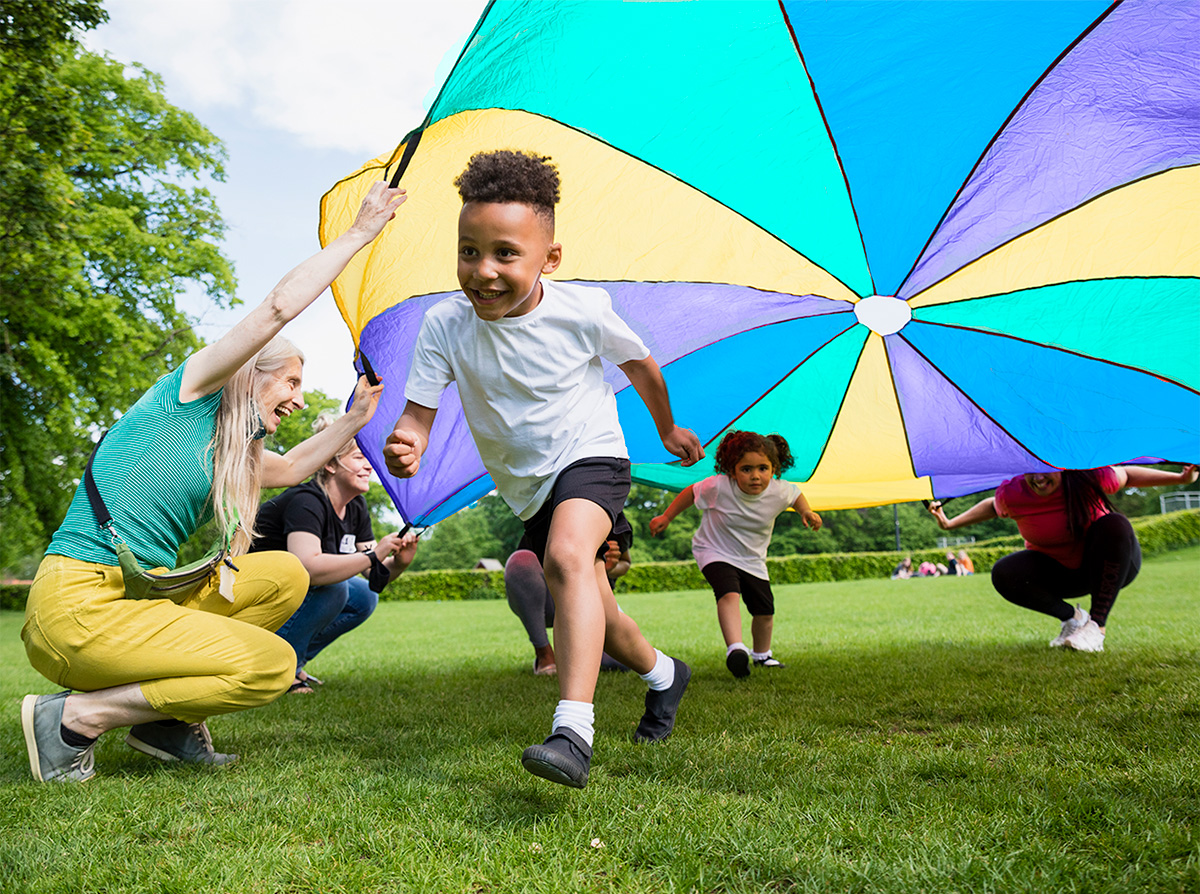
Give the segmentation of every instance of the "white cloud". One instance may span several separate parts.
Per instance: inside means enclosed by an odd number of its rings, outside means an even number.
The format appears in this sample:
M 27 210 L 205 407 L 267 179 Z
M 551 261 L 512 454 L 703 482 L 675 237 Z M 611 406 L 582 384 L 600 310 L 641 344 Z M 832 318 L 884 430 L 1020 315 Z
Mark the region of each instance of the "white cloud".
M 435 87 L 434 78 L 444 55 L 458 50 L 484 7 L 484 0 L 408 0 L 192 0 L 108 0 L 109 23 L 86 36 L 87 45 L 124 61 L 137 61 L 164 76 L 171 101 L 205 118 L 205 111 L 235 112 L 263 127 L 284 131 L 307 147 L 355 152 L 365 159 L 389 149 L 424 117 L 423 99 Z

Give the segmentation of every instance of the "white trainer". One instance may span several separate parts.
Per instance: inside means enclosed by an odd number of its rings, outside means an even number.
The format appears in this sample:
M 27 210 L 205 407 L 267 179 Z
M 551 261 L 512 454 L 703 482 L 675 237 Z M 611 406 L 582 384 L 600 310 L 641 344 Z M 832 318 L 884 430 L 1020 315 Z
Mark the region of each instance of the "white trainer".
M 1084 652 L 1103 652 L 1105 633 L 1094 620 L 1089 620 L 1066 638 L 1064 645 L 1073 650 Z
M 1089 613 L 1080 606 L 1077 606 L 1073 617 L 1063 622 L 1060 633 L 1048 643 L 1050 647 L 1061 647 L 1065 645 L 1067 638 L 1077 630 L 1086 624 L 1090 619 Z

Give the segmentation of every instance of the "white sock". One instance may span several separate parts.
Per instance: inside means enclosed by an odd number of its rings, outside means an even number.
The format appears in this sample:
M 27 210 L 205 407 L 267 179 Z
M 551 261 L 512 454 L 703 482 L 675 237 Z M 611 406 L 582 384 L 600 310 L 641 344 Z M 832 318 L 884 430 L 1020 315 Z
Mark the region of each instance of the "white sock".
M 772 652 L 769 648 L 766 652 L 751 651 L 751 657 L 755 660 L 761 661 L 771 657 Z
M 749 652 L 750 651 L 744 643 L 739 641 L 728 646 L 727 649 L 727 657 L 735 651 Z
M 649 684 L 650 689 L 657 691 L 667 690 L 673 684 L 675 676 L 675 668 L 673 659 L 656 649 L 656 663 L 649 673 L 639 675 Z
M 563 699 L 559 701 L 555 711 L 552 723 L 552 733 L 557 732 L 560 727 L 565 727 L 577 733 L 590 747 L 593 743 L 594 733 L 594 707 L 592 703 L 568 700 Z

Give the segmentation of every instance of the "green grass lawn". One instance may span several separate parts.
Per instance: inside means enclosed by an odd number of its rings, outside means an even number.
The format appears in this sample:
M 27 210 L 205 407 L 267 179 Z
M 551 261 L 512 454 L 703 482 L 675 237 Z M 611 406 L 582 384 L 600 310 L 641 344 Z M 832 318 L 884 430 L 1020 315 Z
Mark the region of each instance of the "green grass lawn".
M 1198 892 L 1200 882 L 1200 547 L 1153 559 L 1116 604 L 1104 654 L 1087 655 L 1046 648 L 1059 623 L 1010 606 L 992 592 L 988 577 L 782 586 L 777 593 L 775 652 L 789 666 L 736 682 L 725 670 L 712 597 L 701 592 L 625 595 L 620 601 L 656 645 L 690 662 L 695 672 L 673 737 L 661 746 L 632 744 L 645 686 L 632 674 L 602 674 L 597 696 L 596 755 L 587 789 L 569 790 L 529 776 L 517 763 L 522 748 L 545 737 L 557 695 L 556 681 L 531 675 L 532 650 L 503 602 L 384 603 L 370 623 L 330 648 L 310 668 L 328 683 L 313 696 L 286 696 L 268 707 L 211 721 L 217 747 L 243 755 L 231 769 L 169 768 L 126 747 L 115 732 L 97 746 L 97 778 L 83 786 L 33 783 L 20 730 L 19 698 L 54 689 L 25 662 L 16 612 L 0 616 L 0 892 L 473 892 L 652 892 L 947 891 Z

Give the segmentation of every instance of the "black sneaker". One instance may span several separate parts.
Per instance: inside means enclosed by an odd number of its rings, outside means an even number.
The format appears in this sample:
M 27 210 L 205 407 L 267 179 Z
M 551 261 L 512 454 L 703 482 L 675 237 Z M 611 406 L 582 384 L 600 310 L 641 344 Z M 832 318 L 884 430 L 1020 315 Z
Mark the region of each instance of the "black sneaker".
M 735 678 L 747 678 L 750 674 L 750 657 L 748 652 L 740 649 L 736 649 L 727 655 L 726 662 L 727 667 Z
M 787 666 L 773 657 L 769 655 L 766 657 L 761 659 L 757 658 L 753 659 L 753 662 L 756 667 L 769 668 L 782 668 Z
M 679 704 L 683 696 L 691 676 L 691 669 L 687 664 L 676 658 L 672 658 L 675 669 L 675 680 L 669 688 L 661 691 L 649 690 L 645 697 L 645 712 L 633 736 L 635 742 L 656 742 L 665 739 L 672 731 Z
M 574 731 L 565 727 L 561 727 L 546 739 L 544 743 L 526 748 L 521 756 L 521 763 L 526 770 L 536 776 L 567 786 L 582 789 L 587 782 L 593 749 Z

